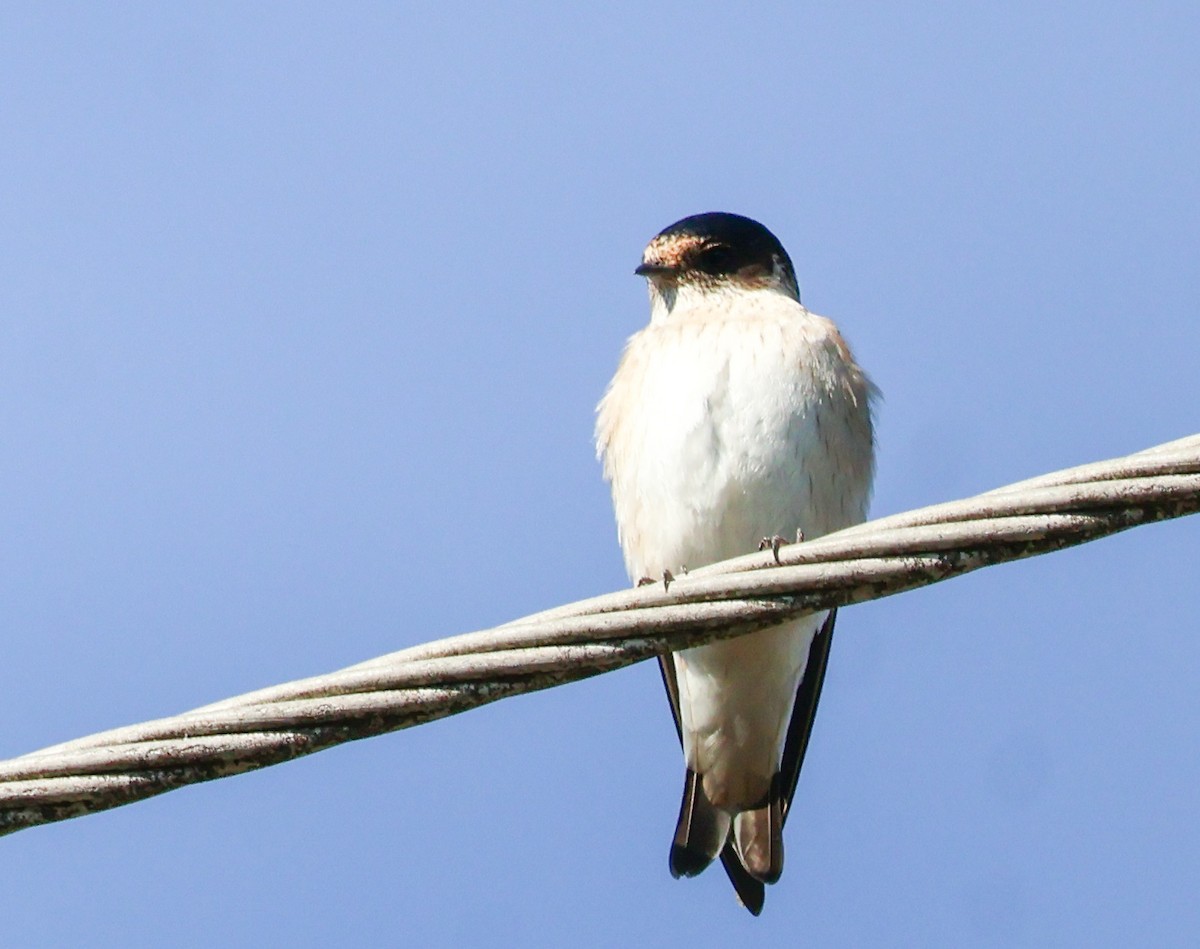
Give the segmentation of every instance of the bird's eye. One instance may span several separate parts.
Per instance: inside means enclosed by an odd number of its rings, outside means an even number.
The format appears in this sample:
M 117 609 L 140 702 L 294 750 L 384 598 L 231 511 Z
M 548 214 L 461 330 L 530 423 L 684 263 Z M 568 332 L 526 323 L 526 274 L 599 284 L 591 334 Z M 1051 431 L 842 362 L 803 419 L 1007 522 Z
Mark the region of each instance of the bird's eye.
M 707 248 L 699 254 L 695 264 L 696 269 L 713 276 L 728 275 L 737 269 L 738 264 L 732 249 L 724 245 L 715 245 Z

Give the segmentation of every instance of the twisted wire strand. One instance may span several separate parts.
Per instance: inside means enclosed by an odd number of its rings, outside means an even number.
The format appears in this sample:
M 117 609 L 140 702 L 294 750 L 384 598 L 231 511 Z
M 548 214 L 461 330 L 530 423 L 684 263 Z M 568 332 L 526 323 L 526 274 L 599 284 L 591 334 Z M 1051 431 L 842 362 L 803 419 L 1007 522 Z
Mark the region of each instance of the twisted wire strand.
M 777 566 L 772 553 L 753 554 L 692 571 L 671 584 L 622 591 L 562 606 L 490 629 L 426 643 L 330 673 L 240 695 L 180 715 L 107 731 L 0 762 L 0 834 L 111 808 L 190 784 L 240 773 L 306 755 L 340 743 L 416 725 L 508 697 L 574 681 L 631 664 L 657 654 L 764 628 L 802 613 L 867 601 L 924 586 L 983 567 L 1061 549 L 1144 524 L 1200 511 L 1200 434 L 1124 457 L 1055 472 L 969 498 L 885 517 L 805 543 L 781 547 Z

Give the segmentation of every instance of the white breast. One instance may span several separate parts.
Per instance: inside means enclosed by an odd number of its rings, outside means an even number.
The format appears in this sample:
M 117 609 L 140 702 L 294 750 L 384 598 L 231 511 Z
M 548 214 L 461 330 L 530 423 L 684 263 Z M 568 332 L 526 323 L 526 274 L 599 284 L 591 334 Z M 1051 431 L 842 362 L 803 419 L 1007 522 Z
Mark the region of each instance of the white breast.
M 873 390 L 832 323 L 777 290 L 716 295 L 675 310 L 632 337 L 598 412 L 597 443 L 612 490 L 619 533 L 630 578 L 653 577 L 751 552 L 765 536 L 793 537 L 798 529 L 809 539 L 864 519 L 874 467 L 869 402 Z M 688 765 L 705 776 L 705 789 L 714 804 L 735 808 L 778 768 L 779 747 L 811 639 L 822 617 L 812 617 L 780 628 L 676 655 Z
M 864 519 L 872 470 L 871 434 L 868 401 L 872 389 L 831 322 L 808 312 L 783 294 L 763 292 L 733 307 L 694 308 L 648 327 L 630 339 L 619 369 L 598 409 L 597 442 L 612 489 L 619 533 L 631 577 L 659 576 L 663 570 L 692 567 L 752 551 L 763 536 L 792 536 L 799 527 L 810 538 Z

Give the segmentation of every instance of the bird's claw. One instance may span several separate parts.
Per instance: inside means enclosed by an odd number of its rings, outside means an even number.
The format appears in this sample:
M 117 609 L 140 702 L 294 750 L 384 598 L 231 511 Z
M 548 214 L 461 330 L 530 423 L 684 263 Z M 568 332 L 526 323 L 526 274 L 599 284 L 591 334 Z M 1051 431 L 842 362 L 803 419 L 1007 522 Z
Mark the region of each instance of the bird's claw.
M 781 563 L 779 552 L 780 548 L 787 543 L 784 537 L 777 535 L 762 538 L 757 549 L 761 552 L 769 549 L 772 551 L 775 562 L 779 566 Z
M 776 565 L 781 565 L 781 560 L 779 554 L 780 548 L 791 543 L 781 535 L 777 534 L 770 537 L 763 537 L 757 549 L 761 552 L 768 549 L 772 551 Z M 801 543 L 805 540 L 803 530 L 798 528 L 796 532 L 795 543 Z
M 671 571 L 664 569 L 660 578 L 664 588 L 664 592 L 668 592 L 670 584 L 674 581 L 675 578 Z M 639 578 L 636 584 L 638 588 L 654 584 L 658 582 L 655 578 L 648 576 L 644 576 Z

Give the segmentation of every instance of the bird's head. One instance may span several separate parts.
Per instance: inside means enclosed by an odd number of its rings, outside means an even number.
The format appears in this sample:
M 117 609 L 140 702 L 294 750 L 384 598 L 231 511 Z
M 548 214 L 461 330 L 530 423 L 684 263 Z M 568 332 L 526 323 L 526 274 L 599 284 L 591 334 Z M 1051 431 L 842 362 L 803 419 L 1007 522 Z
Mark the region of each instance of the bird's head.
M 763 225 L 747 217 L 725 212 L 708 212 L 684 218 L 663 230 L 650 241 L 635 272 L 649 281 L 652 297 L 659 296 L 669 311 L 679 295 L 723 293 L 751 290 L 775 290 L 799 300 L 798 287 L 792 262 L 779 240 Z

